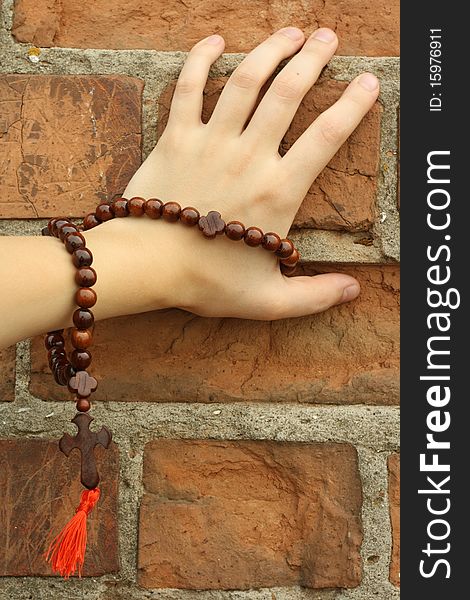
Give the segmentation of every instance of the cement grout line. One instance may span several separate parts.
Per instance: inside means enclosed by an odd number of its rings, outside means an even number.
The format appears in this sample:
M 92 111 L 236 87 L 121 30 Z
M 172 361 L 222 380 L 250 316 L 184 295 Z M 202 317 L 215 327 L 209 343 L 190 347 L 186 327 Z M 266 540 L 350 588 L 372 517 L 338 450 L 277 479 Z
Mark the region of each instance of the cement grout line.
M 359 470 L 363 488 L 363 500 L 362 515 L 364 535 L 361 551 L 363 566 L 363 577 L 359 587 L 342 592 L 337 600 L 372 600 L 376 598 L 387 600 L 398 599 L 400 591 L 389 582 L 389 568 L 391 553 L 392 534 L 389 513 L 388 490 L 388 468 L 387 464 L 388 452 L 375 452 L 358 445 Z

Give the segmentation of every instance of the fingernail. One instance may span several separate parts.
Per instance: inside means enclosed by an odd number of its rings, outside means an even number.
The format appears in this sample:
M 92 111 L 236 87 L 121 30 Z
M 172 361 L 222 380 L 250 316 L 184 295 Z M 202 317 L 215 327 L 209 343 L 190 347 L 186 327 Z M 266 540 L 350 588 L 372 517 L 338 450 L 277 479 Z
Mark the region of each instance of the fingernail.
M 350 301 L 354 299 L 359 295 L 360 291 L 360 286 L 356 283 L 348 286 L 343 290 L 343 294 L 340 303 L 342 303 Z
M 222 36 L 216 34 L 206 38 L 205 42 L 209 44 L 216 45 L 220 44 L 222 40 Z
M 359 83 L 362 87 L 368 91 L 372 91 L 371 92 L 376 90 L 379 84 L 379 82 L 376 76 L 371 73 L 363 73 L 359 79 Z
M 303 32 L 299 29 L 294 27 L 287 27 L 280 30 L 279 29 L 279 33 L 281 33 L 293 40 L 296 41 L 300 40 L 303 36 Z
M 336 35 L 331 29 L 325 28 L 320 28 L 312 35 L 313 39 L 327 43 L 331 43 L 332 42 L 336 39 Z

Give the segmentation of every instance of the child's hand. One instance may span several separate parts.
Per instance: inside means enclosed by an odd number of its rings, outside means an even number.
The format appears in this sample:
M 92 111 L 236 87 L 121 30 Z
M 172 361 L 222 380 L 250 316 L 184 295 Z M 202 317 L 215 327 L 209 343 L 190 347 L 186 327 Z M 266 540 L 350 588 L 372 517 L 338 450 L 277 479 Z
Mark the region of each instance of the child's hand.
M 218 210 L 225 221 L 235 220 L 286 236 L 299 206 L 313 181 L 356 127 L 377 99 L 379 88 L 377 79 L 372 74 L 363 74 L 353 80 L 339 100 L 312 123 L 282 159 L 277 150 L 303 98 L 337 48 L 338 41 L 333 31 L 323 28 L 316 31 L 305 41 L 302 31 L 288 27 L 275 33 L 251 52 L 230 76 L 208 124 L 201 123 L 202 95 L 210 66 L 222 53 L 225 41 L 219 36 L 212 36 L 196 44 L 190 52 L 178 80 L 172 102 L 168 124 L 157 145 L 133 177 L 123 195 L 127 198 L 138 196 L 178 202 L 182 207 L 193 206 L 203 215 L 210 210 Z M 167 305 L 183 308 L 203 316 L 230 316 L 267 320 L 318 312 L 338 303 L 353 299 L 360 291 L 355 279 L 343 274 L 330 274 L 311 277 L 286 277 L 281 274 L 277 258 L 264 250 L 247 247 L 243 241 L 234 242 L 221 235 L 209 241 L 197 229 L 144 218 L 115 219 L 98 227 L 115 227 L 136 241 L 145 253 L 153 253 L 156 268 L 150 274 L 158 291 L 160 265 L 175 274 L 166 298 Z M 282 60 L 296 54 L 276 77 L 254 113 L 252 113 L 261 88 Z

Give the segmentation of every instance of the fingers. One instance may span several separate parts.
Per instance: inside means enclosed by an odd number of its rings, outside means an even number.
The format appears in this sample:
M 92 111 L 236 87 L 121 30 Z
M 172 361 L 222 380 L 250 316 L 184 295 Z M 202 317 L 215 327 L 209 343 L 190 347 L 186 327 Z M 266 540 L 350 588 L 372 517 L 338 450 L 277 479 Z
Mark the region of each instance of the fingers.
M 201 119 L 203 92 L 207 79 L 210 67 L 221 54 L 224 48 L 224 39 L 218 35 L 213 35 L 197 43 L 190 51 L 178 78 L 172 101 L 168 123 L 186 127 L 200 125 Z
M 276 77 L 257 108 L 243 136 L 259 144 L 270 147 L 277 152 L 280 143 L 290 125 L 303 97 L 316 81 L 321 71 L 334 54 L 338 44 L 337 35 L 329 28 L 320 28 L 312 34 L 298 54 L 294 57 L 289 62 Z
M 282 60 L 291 56 L 300 49 L 304 41 L 304 35 L 300 29 L 290 27 L 279 30 L 250 52 L 247 56 L 234 71 L 225 86 L 214 110 L 209 123 L 211 127 L 236 134 L 240 134 L 256 103 L 259 94 L 262 87 Z
M 335 305 L 355 299 L 360 294 L 360 286 L 356 279 L 345 274 L 333 273 L 313 276 L 283 277 L 284 284 L 278 292 L 276 298 L 277 306 L 274 310 L 275 318 L 297 317 L 321 312 Z
M 296 191 L 306 193 L 313 181 L 359 124 L 362 119 L 375 103 L 379 93 L 379 83 L 376 77 L 370 73 L 363 73 L 350 83 L 339 100 L 317 118 L 299 138 L 282 159 L 281 163 L 284 167 L 290 180 L 295 181 Z

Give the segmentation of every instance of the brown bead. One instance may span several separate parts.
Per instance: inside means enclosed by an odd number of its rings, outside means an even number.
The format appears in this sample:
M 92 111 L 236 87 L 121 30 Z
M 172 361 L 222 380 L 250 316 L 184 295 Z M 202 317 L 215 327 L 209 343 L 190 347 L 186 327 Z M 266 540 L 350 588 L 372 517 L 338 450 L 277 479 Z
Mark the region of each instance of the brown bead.
M 296 270 L 296 266 L 288 266 L 281 263 L 280 265 L 281 271 L 284 275 L 288 276 L 293 274 Z
M 47 226 L 50 233 L 50 235 L 54 235 L 54 226 L 56 221 L 60 219 L 60 217 L 56 217 L 49 220 Z
M 120 217 L 120 218 L 128 216 L 129 212 L 128 207 L 128 203 L 127 199 L 123 198 L 117 198 L 112 201 L 111 207 L 112 211 L 115 217 Z
M 281 264 L 292 267 L 296 265 L 300 259 L 300 255 L 297 249 L 294 248 L 294 250 L 292 254 L 288 257 L 284 259 L 281 259 Z
M 244 239 L 245 243 L 249 246 L 254 247 L 258 246 L 262 243 L 264 235 L 261 229 L 257 227 L 250 227 L 246 229 Z
M 93 392 L 97 389 L 98 384 L 97 380 L 93 377 L 85 370 L 81 370 L 76 373 L 68 382 L 68 388 L 70 392 L 77 394 L 79 398 L 87 398 Z
M 67 366 L 65 365 L 61 365 L 56 371 L 54 374 L 55 375 L 55 379 L 58 384 L 62 386 L 68 385 Z
M 100 203 L 95 210 L 95 214 L 98 220 L 102 221 L 100 222 L 105 222 L 114 218 L 114 214 L 111 209 L 109 203 Z
M 287 258 L 291 255 L 294 250 L 294 245 L 292 241 L 288 239 L 282 239 L 279 247 L 275 252 L 275 254 L 281 258 Z
M 132 197 L 128 202 L 128 209 L 131 216 L 140 216 L 144 215 L 144 211 L 145 199 L 140 197 Z
M 210 211 L 204 216 L 200 217 L 198 223 L 198 227 L 205 237 L 212 239 L 217 235 L 222 235 L 225 230 L 225 221 L 221 218 L 221 214 L 217 211 Z
M 75 267 L 79 268 L 82 267 L 87 267 L 91 265 L 93 261 L 93 256 L 91 252 L 88 248 L 82 247 L 84 248 L 79 248 L 74 251 L 72 255 L 72 261 Z
M 78 232 L 74 232 L 66 235 L 65 239 L 64 237 L 65 246 L 68 252 L 72 253 L 78 248 L 85 247 L 86 243 L 84 236 Z
M 244 237 L 245 233 L 245 228 L 242 222 L 236 221 L 232 221 L 227 223 L 225 227 L 225 233 L 228 238 L 235 241 L 239 241 Z
M 162 214 L 163 219 L 169 222 L 176 222 L 179 218 L 181 211 L 181 206 L 176 202 L 168 202 L 163 205 Z
M 75 281 L 79 286 L 84 287 L 91 287 L 96 283 L 97 279 L 97 275 L 95 270 L 91 267 L 81 267 L 76 271 L 75 276 Z
M 53 230 L 53 234 L 55 237 L 59 237 L 60 230 L 63 226 L 71 224 L 69 220 L 65 218 L 59 218 L 55 220 L 55 221 L 52 228 Z
M 186 207 L 181 210 L 180 221 L 184 224 L 188 226 L 193 226 L 197 224 L 199 219 L 200 215 L 199 211 L 193 207 Z
M 91 363 L 92 359 L 92 355 L 90 351 L 86 350 L 73 350 L 70 356 L 70 361 L 72 365 L 75 369 L 82 370 L 87 368 Z
M 263 248 L 269 251 L 275 252 L 279 247 L 281 243 L 281 238 L 277 233 L 269 232 L 264 235 L 262 243 Z
M 76 372 L 76 370 L 70 362 L 69 362 L 66 368 L 66 373 L 69 380 L 70 378 L 70 377 L 74 376 Z
M 80 329 L 86 329 L 91 328 L 94 323 L 94 317 L 91 311 L 84 309 L 80 308 L 75 310 L 73 314 L 73 321 L 75 326 Z
M 52 362 L 53 359 L 57 359 L 59 361 L 63 361 L 63 358 L 66 358 L 66 355 L 65 346 L 57 346 L 48 350 L 48 362 Z
M 65 341 L 62 335 L 63 334 L 54 333 L 50 334 L 47 334 L 45 338 L 45 346 L 48 351 L 54 347 L 64 347 Z
M 78 306 L 82 308 L 90 308 L 95 305 L 97 300 L 97 296 L 94 290 L 90 288 L 84 287 L 80 287 L 76 292 L 75 296 L 75 300 Z
M 95 213 L 89 213 L 84 217 L 83 222 L 83 226 L 84 230 L 88 230 L 93 228 L 99 225 L 101 221 L 96 217 Z
M 148 199 L 145 203 L 144 207 L 144 211 L 147 216 L 152 219 L 159 219 L 162 214 L 163 203 L 161 200 L 154 198 Z
M 76 226 L 70 223 L 66 225 L 65 225 L 59 229 L 59 237 L 61 241 L 64 241 L 65 236 L 69 233 L 77 232 L 78 230 Z
M 41 229 L 41 235 L 44 236 L 51 236 L 51 234 L 48 227 L 46 226 Z
M 89 400 L 86 398 L 79 398 L 77 401 L 76 405 L 76 409 L 80 412 L 86 412 L 91 409 L 91 404 Z
M 83 330 L 79 329 L 73 329 L 71 335 L 71 341 L 74 348 L 79 349 L 84 349 L 88 348 L 91 344 L 93 339 L 91 331 L 87 329 Z

